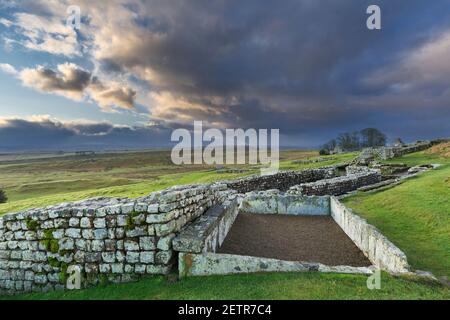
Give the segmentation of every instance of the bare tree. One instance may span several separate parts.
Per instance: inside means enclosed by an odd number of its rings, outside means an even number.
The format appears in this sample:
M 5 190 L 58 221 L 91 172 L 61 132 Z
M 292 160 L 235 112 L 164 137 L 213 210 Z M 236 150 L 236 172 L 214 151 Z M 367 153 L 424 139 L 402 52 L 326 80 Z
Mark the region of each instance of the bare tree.
M 363 147 L 372 147 L 385 146 L 387 140 L 386 135 L 379 130 L 375 128 L 367 128 L 360 131 L 362 148 Z
M 357 150 L 360 148 L 360 144 L 359 133 L 355 131 L 351 133 L 347 132 L 343 133 L 338 136 L 338 145 L 344 150 L 350 151 Z

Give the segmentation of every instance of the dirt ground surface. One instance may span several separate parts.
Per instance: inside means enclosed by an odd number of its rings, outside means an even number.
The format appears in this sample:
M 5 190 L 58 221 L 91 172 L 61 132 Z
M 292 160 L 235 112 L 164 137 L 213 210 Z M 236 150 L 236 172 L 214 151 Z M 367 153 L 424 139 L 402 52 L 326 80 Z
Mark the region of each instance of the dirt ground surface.
M 245 214 L 241 213 L 238 216 L 218 253 L 243 255 L 293 261 L 316 262 L 332 266 L 345 265 L 358 267 L 371 266 L 370 262 L 352 241 L 334 221 L 331 217 L 311 216 L 270 215 L 262 214 Z

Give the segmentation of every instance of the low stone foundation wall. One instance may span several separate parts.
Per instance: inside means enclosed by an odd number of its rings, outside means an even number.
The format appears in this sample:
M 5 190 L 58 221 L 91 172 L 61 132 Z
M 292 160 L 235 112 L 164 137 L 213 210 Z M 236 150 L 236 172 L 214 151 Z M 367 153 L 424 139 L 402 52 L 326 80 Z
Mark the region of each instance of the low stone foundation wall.
M 277 189 L 281 191 L 286 191 L 292 186 L 307 182 L 311 182 L 323 179 L 326 179 L 338 176 L 338 170 L 334 167 L 325 167 L 327 168 L 310 169 L 299 171 L 294 171 L 280 172 L 276 174 L 262 176 L 258 175 L 250 176 L 245 178 L 232 181 L 227 181 L 223 183 L 226 183 L 230 189 L 234 189 L 239 193 L 245 193 L 253 191 L 262 191 L 274 189 Z
M 189 252 L 193 253 L 210 252 L 215 252 L 221 246 L 236 218 L 239 212 L 239 201 L 236 199 L 229 199 L 220 204 L 216 205 L 211 208 L 203 215 L 181 231 L 173 240 L 173 249 L 178 252 Z
M 380 172 L 376 170 L 371 170 L 368 172 L 356 173 L 330 179 L 326 179 L 310 183 L 304 183 L 290 188 L 288 192 L 289 194 L 298 195 L 315 195 L 319 196 L 326 195 L 341 195 L 356 190 L 361 187 L 377 183 L 383 180 Z
M 373 265 L 369 267 L 329 266 L 318 263 L 299 261 L 289 261 L 231 254 L 217 254 L 216 251 L 221 242 L 215 241 L 213 246 L 208 245 L 208 236 L 214 232 L 201 232 L 199 237 L 194 236 L 195 224 L 201 226 L 201 223 L 195 223 L 187 228 L 177 237 L 184 241 L 174 241 L 174 247 L 179 252 L 179 271 L 181 277 L 194 276 L 263 272 L 329 272 L 371 274 L 377 268 L 396 274 L 403 273 L 410 274 L 409 267 L 405 254 L 385 237 L 374 227 L 358 216 L 354 214 L 334 197 L 317 197 L 291 196 L 272 191 L 250 193 L 236 201 L 241 201 L 240 210 L 246 210 L 251 213 L 268 214 L 286 214 L 285 210 L 278 211 L 285 206 L 274 205 L 278 202 L 285 203 L 286 199 L 294 203 L 298 202 L 298 211 L 293 214 L 302 214 L 301 210 L 320 209 L 317 213 L 321 215 L 325 214 L 330 215 L 355 244 L 366 256 Z M 236 213 L 235 209 L 228 211 L 222 209 L 219 219 L 205 219 L 211 221 L 212 228 L 200 227 L 204 230 L 222 230 L 220 239 L 224 239 L 232 224 L 227 224 L 226 228 L 216 228 L 219 224 L 214 220 L 234 221 Z M 197 244 L 193 247 L 189 245 L 188 238 L 194 238 Z M 186 232 L 188 236 L 182 234 Z
M 233 255 L 227 254 L 205 253 L 200 254 L 186 253 L 180 253 L 179 258 L 179 270 L 181 276 L 199 276 L 216 275 L 237 274 L 248 273 L 271 272 L 314 272 L 337 273 L 366 274 L 373 274 L 373 267 L 329 266 L 318 263 L 313 263 L 292 261 L 288 261 L 248 256 Z
M 401 146 L 378 147 L 372 148 L 367 148 L 362 151 L 357 160 L 358 163 L 368 165 L 371 161 L 376 160 L 386 160 L 402 156 L 407 154 L 421 151 L 425 150 L 436 144 L 442 140 L 435 140 L 433 141 L 421 141 L 414 143 Z
M 247 193 L 243 198 L 240 207 L 240 212 L 246 213 L 265 214 L 277 214 L 300 215 L 329 215 L 330 207 L 329 197 L 305 196 L 291 195 L 279 192 L 278 190 L 272 190 L 270 191 L 255 192 Z
M 335 198 L 331 196 L 331 215 L 336 222 L 373 264 L 379 268 L 392 273 L 404 273 L 409 272 L 409 265 L 405 254 L 384 236 L 373 226 L 367 223 L 367 221 L 356 215 L 342 204 Z
M 108 281 L 115 282 L 126 282 L 146 274 L 167 274 L 172 268 L 175 256 L 172 247 L 172 241 L 176 233 L 187 224 L 200 216 L 210 207 L 223 201 L 231 193 L 224 184 L 216 184 L 173 188 L 136 199 L 112 198 L 99 198 L 73 203 L 69 203 L 7 215 L 0 217 L 0 294 L 64 289 L 67 281 L 69 268 L 75 266 L 81 271 L 82 288 Z

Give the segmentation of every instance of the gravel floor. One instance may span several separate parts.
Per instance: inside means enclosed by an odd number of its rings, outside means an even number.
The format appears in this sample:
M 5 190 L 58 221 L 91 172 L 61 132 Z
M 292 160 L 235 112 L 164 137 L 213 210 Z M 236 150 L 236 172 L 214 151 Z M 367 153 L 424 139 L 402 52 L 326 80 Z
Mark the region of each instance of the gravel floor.
M 345 265 L 358 267 L 371 266 L 370 262 L 334 221 L 331 217 L 313 216 L 300 216 L 253 214 L 240 214 L 238 216 L 218 253 L 245 255 L 259 257 L 272 258 L 289 261 L 317 262 L 332 266 Z

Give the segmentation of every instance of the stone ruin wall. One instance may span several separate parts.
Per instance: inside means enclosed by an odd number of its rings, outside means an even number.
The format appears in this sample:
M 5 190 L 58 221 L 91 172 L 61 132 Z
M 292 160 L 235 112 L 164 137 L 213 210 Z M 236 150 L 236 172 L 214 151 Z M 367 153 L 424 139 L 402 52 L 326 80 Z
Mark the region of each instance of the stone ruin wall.
M 269 176 L 254 176 L 232 181 L 203 185 L 175 187 L 136 199 L 118 198 L 97 198 L 5 215 L 0 218 L 0 293 L 5 294 L 29 292 L 43 292 L 64 289 L 68 275 L 67 270 L 69 266 L 79 266 L 82 272 L 83 287 L 93 286 L 103 282 L 125 282 L 134 280 L 143 275 L 166 274 L 172 270 L 176 260 L 171 241 L 179 231 L 213 206 L 224 201 L 237 192 L 244 192 L 262 188 L 266 189 L 278 187 L 284 190 L 299 182 L 314 181 L 338 174 L 334 168 L 306 170 L 297 172 L 284 172 Z
M 279 172 L 278 174 L 261 176 L 256 175 L 245 178 L 232 181 L 226 181 L 229 188 L 235 190 L 240 193 L 245 193 L 253 191 L 262 191 L 276 189 L 282 191 L 286 191 L 292 186 L 307 182 L 311 182 L 338 176 L 338 170 L 334 167 L 323 167 L 325 168 L 313 169 L 308 169 L 300 171 L 293 171 Z
M 173 188 L 137 199 L 99 198 L 73 203 L 69 203 L 14 214 L 10 214 L 0 217 L 0 293 L 43 292 L 65 288 L 68 266 L 79 266 L 82 272 L 83 287 L 93 286 L 103 282 L 124 282 L 133 280 L 142 275 L 155 274 L 166 274 L 170 272 L 176 260 L 172 247 L 172 240 L 177 232 L 186 225 L 203 214 L 211 206 L 222 201 L 231 193 L 224 184 L 217 184 L 180 188 Z
M 369 164 L 373 159 L 387 160 L 398 157 L 408 154 L 425 150 L 440 142 L 446 140 L 434 140 L 432 141 L 424 141 L 406 145 L 402 146 L 379 147 L 375 148 L 367 148 L 362 151 L 358 158 L 359 162 L 363 164 Z
M 371 225 L 364 219 L 353 213 L 352 210 L 346 207 L 335 198 L 331 196 L 330 201 L 331 215 L 334 220 L 356 245 L 374 265 L 381 269 L 395 274 L 402 273 L 406 273 L 410 272 L 410 267 L 408 263 L 406 255 L 382 234 L 378 229 Z
M 336 196 L 345 194 L 346 193 L 354 191 L 361 187 L 378 183 L 382 181 L 382 176 L 379 170 L 357 169 L 350 169 L 351 174 L 348 168 L 348 174 L 344 176 L 321 180 L 314 182 L 301 184 L 290 188 L 287 193 L 293 195 L 302 195 L 315 196 L 332 195 Z M 367 167 L 359 167 L 363 169 Z
M 377 268 L 396 274 L 412 274 L 405 254 L 373 226 L 347 208 L 333 196 L 293 196 L 275 190 L 265 191 L 252 192 L 244 195 L 236 195 L 235 199 L 227 205 L 211 209 L 195 222 L 181 231 L 174 241 L 174 246 L 179 253 L 178 268 L 180 277 L 263 272 L 327 272 L 366 274 L 372 274 Z M 218 254 L 216 250 L 224 240 L 238 212 L 255 214 L 298 215 L 330 216 L 372 263 L 370 267 L 333 266 L 312 262 L 286 261 L 233 254 Z
M 250 192 L 241 198 L 240 208 L 240 212 L 245 213 L 257 214 L 290 215 L 300 215 L 323 216 L 329 215 L 330 207 L 329 197 L 315 197 L 299 195 L 292 195 L 275 190 L 270 190 L 268 191 Z

